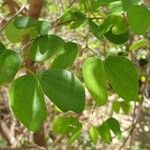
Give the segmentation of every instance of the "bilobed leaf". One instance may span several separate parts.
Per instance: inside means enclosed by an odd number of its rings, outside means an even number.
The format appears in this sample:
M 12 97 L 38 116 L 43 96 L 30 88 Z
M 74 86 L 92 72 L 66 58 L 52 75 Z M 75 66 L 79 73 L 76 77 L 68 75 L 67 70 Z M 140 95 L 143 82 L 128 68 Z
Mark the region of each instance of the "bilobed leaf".
M 11 81 L 11 79 L 12 81 L 17 72 L 20 68 L 22 64 L 22 59 L 20 55 L 13 51 L 9 50 L 7 50 L 7 51 L 3 53 L 4 54 L 0 56 L 0 84 L 3 84 Z
M 121 136 L 120 124 L 119 123 L 115 118 L 110 118 L 106 120 L 106 122 L 108 125 L 110 129 L 110 131 L 111 129 L 113 133 L 117 136 Z
M 18 120 L 26 126 L 29 130 L 36 131 L 40 129 L 43 122 L 46 118 L 46 108 L 44 100 L 44 95 L 41 87 L 39 83 L 39 82 L 35 76 L 36 75 L 25 75 L 16 79 L 11 86 L 9 96 L 11 108 L 12 108 L 13 112 Z
M 128 101 L 135 101 L 139 99 L 138 96 L 138 89 L 139 91 L 138 81 L 137 72 L 135 67 L 132 63 L 132 62 L 125 58 L 120 56 L 110 56 L 105 60 L 104 64 L 106 73 L 108 80 L 112 86 L 112 87 L 119 96 Z
M 31 58 L 32 59 L 36 61 L 43 61 L 49 58 L 57 53 L 62 49 L 64 42 L 61 38 L 55 35 L 43 35 L 45 36 L 41 36 L 34 41 L 31 46 L 29 54 Z
M 122 44 L 126 42 L 127 42 L 128 38 L 129 38 L 128 31 L 128 26 L 126 21 L 123 17 L 116 15 L 111 15 L 106 18 L 101 26 L 101 31 L 105 36 L 108 40 L 115 44 Z
M 28 16 L 18 16 L 20 17 L 16 17 L 14 20 L 14 23 L 15 27 L 21 29 L 25 29 L 30 28 L 36 25 L 37 21 L 37 20 L 32 18 Z
M 94 126 L 90 128 L 89 133 L 90 137 L 95 144 L 96 144 L 99 136 L 99 131 L 97 127 Z
M 84 82 L 91 95 L 98 105 L 102 105 L 106 104 L 108 95 L 106 85 L 106 76 L 103 64 L 103 62 L 99 59 L 95 57 L 91 57 L 89 58 L 84 62 L 83 69 L 82 73 L 83 75 Z
M 54 57 L 56 58 L 54 59 L 51 67 L 54 68 L 60 69 L 64 69 L 71 65 L 72 65 L 72 64 L 75 60 L 77 56 L 79 53 L 78 45 L 75 43 L 71 42 L 67 42 L 66 44 L 65 42 L 63 49 L 58 56 Z
M 112 16 L 113 25 L 112 29 L 112 33 L 116 35 L 125 34 L 123 33 L 127 32 L 128 28 L 127 22 L 126 21 L 123 17 L 119 16 Z
M 53 131 L 60 134 L 69 136 L 70 140 L 69 140 L 71 143 L 79 137 L 81 132 L 82 125 L 76 118 L 72 117 L 58 117 L 60 118 L 56 118 L 54 121 L 53 126 Z
M 137 34 L 143 34 L 147 31 L 150 26 L 150 11 L 144 6 L 133 6 L 129 8 L 128 11 L 128 20 L 132 30 Z
M 113 140 L 112 139 L 109 127 L 107 123 L 105 122 L 103 122 L 101 126 L 98 127 L 99 133 L 102 139 L 105 143 L 109 143 Z
M 6 50 L 6 49 L 2 42 L 0 42 L 0 57 Z
M 51 101 L 60 109 L 65 112 L 69 111 L 70 110 L 79 113 L 83 111 L 84 110 L 85 102 L 85 93 L 84 88 L 82 84 L 78 78 L 72 73 L 68 71 L 64 70 L 54 69 L 50 70 L 48 70 L 43 72 L 40 74 L 39 75 L 40 82 L 44 92 Z
M 14 26 L 14 21 L 13 21 L 9 23 L 5 29 L 5 33 L 7 38 L 8 38 L 8 40 L 14 43 L 21 42 L 25 37 L 27 35 L 30 33 L 30 29 L 19 29 Z

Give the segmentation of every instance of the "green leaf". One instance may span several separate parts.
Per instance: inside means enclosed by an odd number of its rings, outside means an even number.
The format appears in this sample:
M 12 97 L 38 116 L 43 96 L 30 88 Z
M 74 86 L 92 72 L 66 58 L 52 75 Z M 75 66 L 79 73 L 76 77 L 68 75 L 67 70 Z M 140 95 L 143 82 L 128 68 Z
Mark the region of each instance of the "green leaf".
M 126 102 L 121 102 L 120 104 L 122 109 L 125 114 L 129 114 L 129 113 L 131 109 L 130 103 Z
M 82 25 L 85 21 L 86 17 L 85 14 L 84 14 L 80 12 L 76 11 L 75 13 L 74 11 L 74 20 L 71 24 L 70 27 L 71 29 L 75 29 Z
M 102 139 L 105 143 L 110 143 L 112 139 L 109 127 L 107 123 L 105 122 L 104 121 L 102 125 L 98 127 L 99 133 Z
M 99 136 L 99 132 L 98 128 L 93 126 L 93 127 L 90 128 L 89 133 L 90 137 L 94 143 L 95 144 L 96 144 Z
M 30 29 L 19 29 L 14 26 L 14 21 L 13 21 L 9 23 L 5 29 L 5 33 L 9 41 L 13 42 L 14 43 L 21 42 L 25 37 L 27 35 L 30 33 Z
M 106 104 L 108 95 L 106 85 L 106 76 L 103 64 L 103 62 L 99 59 L 95 57 L 91 57 L 89 58 L 84 62 L 83 69 L 82 73 L 83 75 L 84 82 L 91 95 L 98 105 L 102 105 Z
M 60 19 L 61 20 L 59 20 L 61 24 L 66 25 L 64 24 L 69 25 L 67 24 L 74 20 L 74 12 L 72 11 L 68 11 L 65 13 L 64 14 Z
M 58 117 L 60 118 L 56 118 L 54 121 L 53 126 L 53 131 L 60 134 L 69 136 L 70 137 L 70 141 L 71 143 L 79 137 L 81 132 L 82 125 L 76 118 L 72 117 Z
M 64 41 L 59 37 L 55 35 L 43 35 L 45 36 L 41 36 L 35 40 L 32 44 L 30 49 L 29 56 L 30 56 L 32 60 L 39 61 L 43 61 L 49 58 L 59 52 L 62 48 L 64 44 Z
M 106 120 L 106 124 L 107 123 L 109 127 L 115 135 L 120 137 L 121 135 L 120 125 L 118 121 L 117 120 L 113 118 L 110 118 Z
M 122 5 L 122 1 L 117 1 L 113 2 L 108 5 L 110 13 L 113 14 L 120 14 L 124 12 L 123 6 Z
M 150 26 L 150 11 L 148 10 L 149 9 L 143 6 L 133 6 L 129 8 L 127 13 L 128 15 L 128 20 L 132 30 L 137 34 L 144 34 Z
M 89 20 L 89 28 L 90 30 L 97 39 L 102 40 L 103 34 L 101 30 L 101 27 L 96 24 L 91 20 Z
M 84 110 L 85 102 L 85 93 L 84 88 L 82 84 L 78 78 L 75 75 L 68 71 L 64 70 L 52 69 L 53 70 L 49 70 L 45 71 L 40 74 L 39 75 L 40 82 L 42 86 L 44 92 L 51 101 L 60 109 L 65 112 L 69 111 L 70 110 L 79 113 L 83 111 Z
M 14 23 L 15 27 L 21 29 L 25 29 L 30 28 L 36 25 L 37 21 L 37 20 L 32 18 L 28 16 L 18 16 L 20 17 L 16 17 L 14 20 Z
M 113 111 L 116 111 L 114 112 L 119 113 L 120 109 L 121 105 L 120 107 L 120 102 L 116 101 L 114 101 L 112 107 Z
M 21 66 L 22 64 L 22 59 L 20 55 L 13 51 L 9 50 L 5 51 L 7 52 L 4 52 L 2 56 L 0 56 L 0 84 L 3 84 L 11 81 L 14 77 Z
M 81 134 L 81 130 L 80 129 L 78 130 L 70 136 L 69 142 L 72 143 L 77 139 L 79 138 Z
M 105 36 L 108 40 L 115 44 L 122 44 L 126 42 L 127 42 L 128 38 L 129 38 L 128 31 L 128 26 L 126 21 L 123 17 L 115 15 L 111 15 L 106 18 L 101 26 L 101 31 Z
M 127 59 L 123 57 L 117 56 L 110 56 L 105 60 L 104 64 L 106 73 L 108 80 L 112 86 L 112 87 L 119 96 L 128 101 L 135 101 L 139 99 L 138 96 L 138 92 L 139 88 L 138 83 L 138 79 L 137 72 L 135 67 L 132 63 L 132 62 Z
M 129 48 L 130 51 L 134 51 L 140 49 L 142 47 L 148 46 L 149 44 L 149 43 L 148 39 L 144 38 L 142 39 L 141 39 L 133 43 Z
M 50 29 L 50 23 L 47 21 L 38 21 L 37 25 L 37 29 L 40 35 L 44 35 L 48 34 L 48 33 Z
M 0 42 L 0 57 L 6 50 L 6 49 L 2 42 Z
M 129 37 L 129 36 L 128 32 L 126 32 L 122 34 L 116 35 L 114 34 L 110 31 L 106 33 L 105 36 L 109 41 L 115 44 L 119 44 L 117 45 L 122 44 L 123 44 L 128 41 Z
M 86 18 L 85 14 L 81 13 L 83 12 L 76 11 L 72 11 L 70 10 L 68 11 L 61 17 L 59 21 L 61 22 L 58 22 L 62 25 L 68 25 L 69 24 L 71 29 L 74 29 L 78 27 L 83 23 L 84 23 L 84 22 Z
M 44 100 L 44 95 L 41 87 L 35 75 L 25 75 L 16 79 L 11 86 L 9 100 L 10 98 L 10 104 L 13 111 L 17 119 L 22 123 L 29 129 L 33 131 L 37 131 L 40 129 L 43 122 L 46 118 L 46 106 Z
M 141 0 L 122 0 L 122 5 L 124 10 L 126 11 L 131 7 L 135 5 L 138 5 L 139 4 Z
M 64 48 L 63 49 L 58 56 L 54 57 L 56 58 L 54 59 L 51 67 L 54 68 L 60 69 L 64 69 L 71 65 L 72 65 L 76 58 L 79 53 L 78 45 L 76 43 L 70 42 L 68 42 L 64 44 Z
M 113 16 L 112 20 L 113 18 L 113 22 L 112 33 L 116 35 L 119 35 L 124 33 L 127 32 L 128 28 L 127 22 L 126 21 L 123 17 L 119 16 Z

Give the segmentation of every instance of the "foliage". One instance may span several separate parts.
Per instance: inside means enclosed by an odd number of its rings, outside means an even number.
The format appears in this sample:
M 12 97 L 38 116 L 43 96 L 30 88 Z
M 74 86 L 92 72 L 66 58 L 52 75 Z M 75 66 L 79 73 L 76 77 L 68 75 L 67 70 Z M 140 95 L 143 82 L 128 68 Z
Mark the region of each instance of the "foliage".
M 120 101 L 114 101 L 112 108 L 113 112 L 119 113 L 121 108 L 126 115 L 131 111 L 130 103 L 131 101 L 140 102 L 139 94 L 138 75 L 136 66 L 132 62 L 126 55 L 122 56 L 110 54 L 104 46 L 103 51 L 100 55 L 86 45 L 86 47 L 82 49 L 80 44 L 76 41 L 69 41 L 55 34 L 52 29 L 61 26 L 80 32 L 79 28 L 86 28 L 88 34 L 92 34 L 94 40 L 104 44 L 107 42 L 109 45 L 126 47 L 126 54 L 148 45 L 148 40 L 145 38 L 137 41 L 128 47 L 128 44 L 131 38 L 135 35 L 142 35 L 149 31 L 150 23 L 150 10 L 138 0 L 107 0 L 80 0 L 78 7 L 69 9 L 54 23 L 49 22 L 46 20 L 37 20 L 27 16 L 16 16 L 5 28 L 5 34 L 8 40 L 12 43 L 17 43 L 22 42 L 25 37 L 30 37 L 26 44 L 29 46 L 26 56 L 24 55 L 24 51 L 21 47 L 19 53 L 14 50 L 8 50 L 4 45 L 2 40 L 0 43 L 0 84 L 3 85 L 7 83 L 11 85 L 9 93 L 9 98 L 10 106 L 16 118 L 26 127 L 32 131 L 38 131 L 41 127 L 47 115 L 46 106 L 44 95 L 63 112 L 72 111 L 79 114 L 83 112 L 86 107 L 86 102 L 85 89 L 86 87 L 98 108 L 99 107 L 110 102 L 108 98 L 113 92 L 123 99 Z M 100 136 L 105 143 L 110 143 L 112 139 L 112 131 L 115 136 L 121 136 L 121 131 L 119 122 L 114 118 L 110 116 L 107 120 L 103 121 L 101 125 L 98 126 L 92 125 L 89 131 L 90 136 L 95 144 Z M 82 131 L 82 125 L 77 118 L 71 117 L 59 117 L 53 123 L 53 128 L 54 132 L 70 137 L 70 142 L 72 142 L 78 138 Z M 24 66 L 25 56 L 38 63 L 45 63 L 46 60 L 50 60 L 51 64 L 47 70 L 43 70 L 40 72 L 33 72 Z M 80 79 L 71 69 L 72 64 L 83 55 L 85 50 L 86 50 L 92 53 L 85 61 L 82 67 L 82 74 Z M 26 69 L 31 73 L 20 77 L 15 76 L 22 68 Z

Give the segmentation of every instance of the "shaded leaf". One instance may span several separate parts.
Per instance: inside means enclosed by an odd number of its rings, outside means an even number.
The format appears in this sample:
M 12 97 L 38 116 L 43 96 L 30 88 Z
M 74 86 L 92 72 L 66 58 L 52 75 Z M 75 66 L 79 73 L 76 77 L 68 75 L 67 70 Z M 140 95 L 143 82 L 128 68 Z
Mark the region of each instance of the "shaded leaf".
M 0 56 L 0 84 L 3 84 L 11 81 L 11 79 L 12 81 L 17 72 L 20 68 L 22 64 L 22 59 L 20 55 L 13 51 L 9 50 L 5 51 L 7 52 L 4 52 L 2 56 Z
M 49 58 L 59 52 L 62 48 L 64 44 L 64 41 L 59 37 L 55 35 L 43 35 L 45 36 L 41 36 L 35 40 L 32 44 L 30 49 L 29 56 L 30 56 L 32 60 L 39 61 L 43 61 Z
M 105 143 L 110 143 L 112 140 L 111 134 L 109 128 L 108 124 L 105 122 L 104 121 L 102 125 L 98 127 L 99 133 L 102 139 Z
M 78 45 L 76 43 L 70 42 L 68 42 L 64 44 L 64 48 L 63 49 L 58 56 L 54 57 L 56 58 L 54 59 L 51 67 L 54 68 L 60 69 L 64 69 L 71 65 L 72 65 L 76 58 L 79 53 Z
M 19 28 L 20 29 L 25 29 L 30 28 L 36 25 L 37 21 L 37 20 L 32 18 L 28 16 L 18 16 L 20 17 L 16 17 L 14 20 L 14 23 L 15 27 Z
M 120 124 L 119 123 L 115 118 L 110 118 L 106 120 L 106 124 L 107 123 L 109 127 L 115 135 L 120 136 L 121 136 Z

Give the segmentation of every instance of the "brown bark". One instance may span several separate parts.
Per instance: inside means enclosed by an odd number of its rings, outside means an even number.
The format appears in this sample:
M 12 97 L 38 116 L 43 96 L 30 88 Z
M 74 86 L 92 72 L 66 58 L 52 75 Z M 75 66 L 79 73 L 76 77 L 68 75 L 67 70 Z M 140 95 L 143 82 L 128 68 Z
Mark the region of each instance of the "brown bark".
M 32 17 L 33 18 L 38 19 L 40 15 L 42 7 L 43 1 L 44 0 L 30 0 L 29 4 L 29 8 L 28 15 Z M 46 143 L 44 131 L 44 127 L 42 125 L 42 128 L 37 132 L 35 132 L 33 136 L 34 136 L 34 140 L 35 144 L 40 145 L 38 146 L 46 147 Z M 29 69 L 35 72 L 36 72 L 36 67 L 35 69 L 34 63 L 31 59 L 27 58 L 25 60 L 25 66 Z

